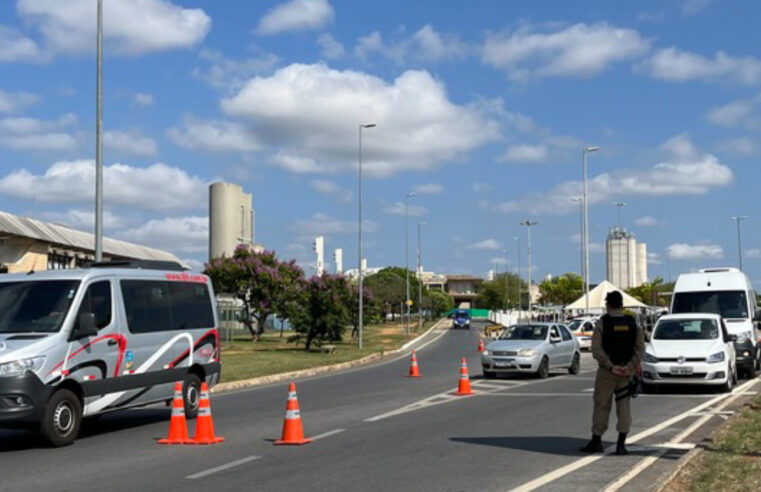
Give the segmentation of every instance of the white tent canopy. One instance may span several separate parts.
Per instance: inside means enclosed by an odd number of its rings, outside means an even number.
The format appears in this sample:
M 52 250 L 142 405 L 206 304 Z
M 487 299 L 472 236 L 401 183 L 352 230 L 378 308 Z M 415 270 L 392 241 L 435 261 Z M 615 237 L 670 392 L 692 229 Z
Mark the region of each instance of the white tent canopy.
M 610 282 L 605 280 L 593 289 L 589 291 L 589 307 L 590 311 L 601 311 L 605 309 L 605 298 L 608 293 L 612 291 L 620 291 L 623 297 L 623 303 L 625 308 L 644 308 L 648 306 L 629 295 L 621 289 L 620 289 Z M 582 297 L 563 308 L 567 311 L 586 310 L 586 296 L 582 295 Z

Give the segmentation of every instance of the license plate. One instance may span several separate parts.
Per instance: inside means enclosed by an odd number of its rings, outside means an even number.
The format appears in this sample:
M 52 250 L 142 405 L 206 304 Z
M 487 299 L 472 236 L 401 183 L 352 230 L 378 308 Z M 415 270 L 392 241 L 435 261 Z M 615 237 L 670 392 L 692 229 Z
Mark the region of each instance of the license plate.
M 680 375 L 688 375 L 693 373 L 693 369 L 692 367 L 678 366 L 672 366 L 670 369 L 671 374 Z
M 514 364 L 514 359 L 505 359 L 507 360 L 503 360 L 495 361 L 495 366 L 498 367 L 512 367 Z

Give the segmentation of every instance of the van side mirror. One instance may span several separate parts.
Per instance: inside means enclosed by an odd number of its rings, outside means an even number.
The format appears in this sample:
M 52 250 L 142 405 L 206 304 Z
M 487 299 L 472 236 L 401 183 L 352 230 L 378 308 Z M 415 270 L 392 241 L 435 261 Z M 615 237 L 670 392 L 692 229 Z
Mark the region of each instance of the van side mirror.
M 75 330 L 73 334 L 75 339 L 85 338 L 93 336 L 97 336 L 98 332 L 96 325 L 95 317 L 94 313 L 80 313 L 77 319 L 77 322 Z

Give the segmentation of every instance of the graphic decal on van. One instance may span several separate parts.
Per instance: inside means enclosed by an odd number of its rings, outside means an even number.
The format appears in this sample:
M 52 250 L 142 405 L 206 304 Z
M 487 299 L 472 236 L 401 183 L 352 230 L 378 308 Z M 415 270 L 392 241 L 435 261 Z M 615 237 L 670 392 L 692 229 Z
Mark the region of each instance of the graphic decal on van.
M 209 361 L 216 361 L 217 351 L 219 346 L 218 339 L 218 331 L 216 328 L 208 331 L 195 342 L 193 346 L 193 352 L 195 352 L 205 345 L 210 344 L 213 350 L 210 355 Z M 182 354 L 169 364 L 169 368 L 174 368 L 188 357 L 190 350 L 186 349 Z
M 99 342 L 106 340 L 116 340 L 118 344 L 118 353 L 117 360 L 114 372 L 114 377 L 119 376 L 119 369 L 122 363 L 127 343 L 127 339 L 123 335 L 117 334 L 109 334 L 97 338 L 81 347 L 72 353 L 63 361 L 54 366 L 45 376 L 49 376 L 57 371 L 67 362 L 75 357 L 89 347 Z M 73 373 L 78 366 L 74 366 L 73 368 L 69 368 L 66 375 Z

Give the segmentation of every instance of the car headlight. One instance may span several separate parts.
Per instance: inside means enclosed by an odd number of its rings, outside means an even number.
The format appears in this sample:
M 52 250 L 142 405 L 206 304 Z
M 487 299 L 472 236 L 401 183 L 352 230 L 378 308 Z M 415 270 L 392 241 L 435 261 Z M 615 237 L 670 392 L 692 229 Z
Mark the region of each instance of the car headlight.
M 645 352 L 643 358 L 644 362 L 651 363 L 658 363 L 659 359 L 651 354 L 647 352 Z
M 483 349 L 482 355 L 484 356 L 488 356 L 489 354 L 489 350 L 485 349 L 484 351 Z
M 715 363 L 722 362 L 725 360 L 725 356 L 724 352 L 717 352 L 707 357 L 706 360 L 707 363 Z
M 0 364 L 0 377 L 10 377 L 22 375 L 27 371 L 35 371 L 41 368 L 46 358 L 45 356 L 36 356 L 38 357 L 27 358 Z
M 538 353 L 536 349 L 519 349 L 517 355 L 520 357 L 532 357 L 536 355 Z

